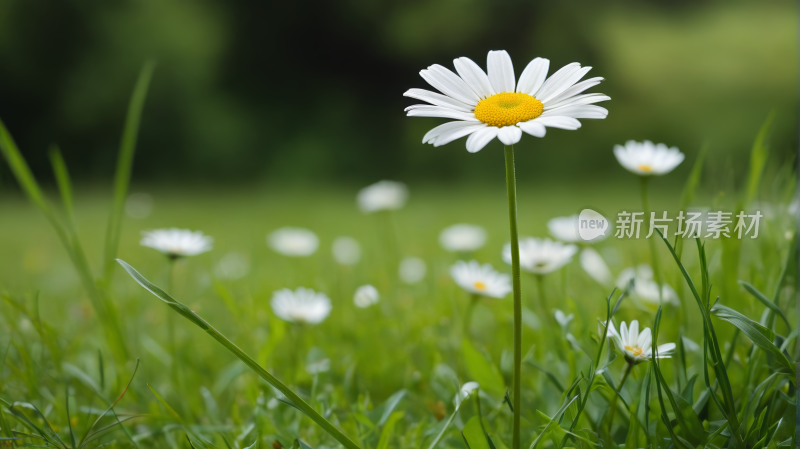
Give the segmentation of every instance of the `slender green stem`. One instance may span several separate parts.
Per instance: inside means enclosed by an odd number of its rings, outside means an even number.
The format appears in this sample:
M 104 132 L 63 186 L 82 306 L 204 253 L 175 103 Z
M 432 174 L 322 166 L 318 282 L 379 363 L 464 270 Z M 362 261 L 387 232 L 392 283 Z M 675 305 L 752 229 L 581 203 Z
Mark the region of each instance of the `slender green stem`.
M 542 320 L 547 323 L 551 323 L 550 315 L 550 311 L 547 302 L 547 298 L 545 294 L 544 283 L 544 276 L 539 274 L 535 275 L 535 276 L 539 297 L 539 303 L 542 315 Z M 542 323 L 543 325 L 546 323 Z
M 622 394 L 622 389 L 634 366 L 633 363 L 628 362 L 628 366 L 624 372 L 619 385 L 617 389 L 618 393 L 613 395 L 611 400 L 610 407 L 609 426 L 608 430 L 610 436 L 612 431 L 614 417 L 615 415 L 618 395 Z
M 520 261 L 517 222 L 516 186 L 513 145 L 509 145 L 504 148 L 506 171 L 506 182 L 509 214 L 511 246 L 514 323 L 513 335 L 514 357 L 513 386 L 513 432 L 512 449 L 519 449 L 521 445 L 521 375 L 522 353 L 522 305 L 520 281 Z
M 174 388 L 178 391 L 181 387 L 181 384 L 179 376 L 179 367 L 180 363 L 178 359 L 178 349 L 175 334 L 175 316 L 171 313 L 167 313 L 167 324 L 169 351 L 172 358 L 171 373 L 175 384 Z M 176 294 L 174 289 L 175 265 L 178 257 L 168 256 L 168 268 L 167 289 L 172 295 Z
M 648 239 L 652 261 L 652 266 L 656 281 L 659 286 L 659 305 L 661 305 L 663 301 L 663 288 L 661 276 L 659 268 L 656 247 L 656 238 L 652 238 Z M 643 206 L 645 226 L 648 234 L 650 230 L 650 211 L 648 205 L 648 196 L 647 192 L 648 182 L 650 178 L 649 176 L 640 176 L 641 184 L 642 206 Z
M 475 307 L 480 298 L 477 294 L 472 294 L 466 309 L 463 321 L 463 337 L 469 337 L 469 335 L 474 307 Z

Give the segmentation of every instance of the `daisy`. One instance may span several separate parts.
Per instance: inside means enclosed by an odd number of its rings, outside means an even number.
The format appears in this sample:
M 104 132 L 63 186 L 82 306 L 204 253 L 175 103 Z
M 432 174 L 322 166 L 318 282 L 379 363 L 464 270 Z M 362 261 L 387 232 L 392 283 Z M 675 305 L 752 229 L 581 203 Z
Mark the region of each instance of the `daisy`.
M 649 264 L 641 264 L 636 267 L 629 267 L 622 270 L 618 276 L 616 282 L 616 286 L 623 291 L 627 289 L 631 280 L 634 280 L 634 284 L 641 281 L 652 280 L 653 278 L 653 271 Z
M 225 279 L 233 280 L 240 279 L 246 276 L 250 270 L 250 266 L 248 258 L 245 255 L 238 252 L 229 252 L 221 258 L 215 269 L 216 276 Z
M 568 243 L 574 243 L 581 242 L 594 243 L 604 239 L 610 234 L 607 232 L 591 240 L 584 240 L 580 235 L 578 230 L 580 224 L 581 215 L 576 214 L 571 216 L 557 217 L 550 219 L 547 224 L 549 233 L 556 239 Z M 587 210 L 583 212 L 584 220 L 594 219 L 608 221 L 604 216 L 594 211 Z M 583 223 L 584 227 L 587 224 Z
M 416 257 L 406 257 L 401 262 L 399 268 L 399 275 L 402 281 L 408 284 L 416 284 L 424 279 L 427 271 L 427 265 L 423 259 Z
M 613 321 L 608 328 L 607 336 L 613 340 L 618 350 L 626 359 L 630 364 L 635 365 L 644 362 L 651 361 L 652 353 L 652 336 L 650 328 L 646 328 L 640 332 L 638 320 L 634 320 L 630 324 L 629 328 L 624 321 L 621 323 L 619 334 L 616 330 Z M 676 343 L 667 343 L 657 347 L 658 358 L 670 358 L 672 353 L 676 347 Z M 604 327 L 606 323 L 600 323 Z
M 624 168 L 633 173 L 642 176 L 663 175 L 669 173 L 674 169 L 684 160 L 685 156 L 675 147 L 667 147 L 664 143 L 654 144 L 650 141 L 638 142 L 631 140 L 625 143 L 625 146 L 615 145 L 614 150 L 614 154 L 618 161 Z
M 267 237 L 267 242 L 270 247 L 277 252 L 283 255 L 297 257 L 302 257 L 309 256 L 315 253 L 319 244 L 319 240 L 315 233 L 309 230 L 301 228 L 285 227 L 274 231 Z
M 371 213 L 383 210 L 394 210 L 401 209 L 406 203 L 408 196 L 408 190 L 405 184 L 399 182 L 383 180 L 359 190 L 357 201 L 360 209 L 365 213 Z
M 213 238 L 205 235 L 200 231 L 193 231 L 185 229 L 171 228 L 169 229 L 161 229 L 146 231 L 142 231 L 142 238 L 139 245 L 155 249 L 173 259 L 191 256 L 198 255 L 211 250 L 213 245 Z
M 469 262 L 458 261 L 450 268 L 450 272 L 453 279 L 458 286 L 470 293 L 483 296 L 497 298 L 504 298 L 512 291 L 510 275 L 498 272 L 488 263 L 482 265 L 478 262 L 473 260 Z
M 636 298 L 647 305 L 653 306 L 657 306 L 662 303 L 669 303 L 678 304 L 678 299 L 677 293 L 669 285 L 665 284 L 659 285 L 656 281 L 645 279 L 635 280 L 633 291 Z
M 271 301 L 271 306 L 275 315 L 284 320 L 289 322 L 300 323 L 317 324 L 326 319 L 330 312 L 332 307 L 330 299 L 323 293 L 319 293 L 307 288 L 300 287 L 293 291 L 289 289 L 284 289 L 274 292 Z
M 468 224 L 456 224 L 444 229 L 439 236 L 439 242 L 444 249 L 451 252 L 470 252 L 481 248 L 485 243 L 487 238 L 486 231 L 480 226 Z
M 520 240 L 519 244 L 520 260 L 520 264 L 523 269 L 532 273 L 542 275 L 556 271 L 571 261 L 573 256 L 578 252 L 578 246 L 571 244 L 566 244 L 552 240 L 548 238 L 543 239 L 528 237 Z M 512 264 L 511 253 L 511 246 L 508 242 L 503 249 L 503 259 L 507 264 Z
M 379 301 L 380 297 L 378 290 L 374 286 L 370 285 L 363 285 L 356 290 L 354 296 L 353 300 L 355 305 L 360 308 L 365 308 L 377 303 Z
M 351 237 L 342 236 L 335 239 L 332 246 L 332 252 L 335 260 L 342 265 L 355 265 L 360 261 L 361 255 L 361 247 L 357 240 Z
M 579 258 L 580 264 L 584 271 L 594 280 L 600 284 L 605 286 L 613 284 L 613 276 L 611 271 L 599 253 L 592 248 L 585 248 L 581 253 Z
M 420 89 L 410 89 L 403 95 L 429 103 L 406 107 L 407 116 L 436 117 L 456 119 L 430 130 L 423 138 L 423 142 L 440 146 L 469 135 L 466 144 L 467 150 L 472 153 L 479 151 L 496 137 L 505 145 L 517 144 L 524 132 L 536 137 L 544 137 L 547 127 L 575 130 L 582 125 L 577 119 L 604 119 L 608 113 L 606 109 L 592 104 L 611 99 L 598 93 L 578 95 L 604 80 L 599 77 L 577 82 L 592 69 L 576 63 L 568 64 L 547 78 L 550 63 L 548 59 L 538 58 L 532 60 L 522 72 L 517 83 L 511 58 L 506 51 L 489 51 L 487 63 L 488 74 L 469 58 L 463 57 L 453 60 L 457 74 L 437 63 L 420 72 L 423 79 L 441 93 Z

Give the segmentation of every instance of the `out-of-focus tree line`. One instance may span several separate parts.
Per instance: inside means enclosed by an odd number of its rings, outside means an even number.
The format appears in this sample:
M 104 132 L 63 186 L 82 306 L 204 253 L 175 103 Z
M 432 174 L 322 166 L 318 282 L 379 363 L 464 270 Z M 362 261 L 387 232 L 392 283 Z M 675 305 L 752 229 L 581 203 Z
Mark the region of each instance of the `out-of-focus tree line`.
M 444 119 L 405 118 L 403 108 L 416 102 L 401 95 L 410 87 L 428 88 L 417 72 L 435 62 L 452 68 L 453 58 L 466 55 L 485 67 L 486 51 L 505 48 L 511 55 L 518 75 L 532 57 L 549 57 L 552 71 L 572 61 L 595 67 L 588 76 L 603 76 L 607 80 L 592 90 L 610 95 L 608 120 L 586 120 L 578 132 L 550 130 L 545 139 L 525 138 L 518 146 L 521 183 L 533 177 L 596 179 L 624 175 L 611 154 L 613 145 L 629 139 L 651 139 L 680 147 L 689 157 L 679 171 L 687 172 L 701 145 L 708 141 L 718 177 L 733 177 L 747 166 L 747 153 L 761 123 L 773 109 L 777 114 L 770 138 L 774 165 L 786 162 L 797 146 L 798 98 L 797 4 L 788 0 L 756 2 L 732 1 L 677 2 L 607 1 L 540 2 L 516 0 L 357 0 L 290 2 L 246 2 L 154 0 L 2 0 L 0 10 L 0 116 L 41 178 L 49 178 L 48 145 L 58 142 L 76 179 L 106 179 L 111 176 L 128 99 L 142 62 L 151 57 L 159 62 L 145 109 L 135 166 L 136 180 L 216 183 L 245 181 L 364 182 L 384 178 L 478 181 L 503 170 L 497 142 L 474 156 L 466 153 L 463 139 L 440 149 L 420 144 L 423 134 Z M 0 183 L 11 184 L 8 169 L 0 161 Z

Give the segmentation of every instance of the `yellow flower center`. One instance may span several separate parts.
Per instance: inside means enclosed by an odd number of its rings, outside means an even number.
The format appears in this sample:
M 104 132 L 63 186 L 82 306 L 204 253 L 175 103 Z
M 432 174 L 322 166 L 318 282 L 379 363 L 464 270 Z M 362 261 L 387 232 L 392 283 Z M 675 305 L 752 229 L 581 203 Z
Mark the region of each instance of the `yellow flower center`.
M 475 108 L 474 112 L 474 116 L 479 120 L 487 125 L 499 127 L 516 125 L 518 123 L 531 120 L 541 115 L 543 111 L 543 103 L 531 95 L 520 93 L 507 92 L 493 95 L 480 101 Z
M 652 171 L 652 167 L 650 165 L 644 164 L 642 164 L 638 166 L 639 169 L 646 172 L 650 172 Z
M 643 352 L 643 350 L 641 348 L 628 346 L 626 344 L 625 349 L 632 352 L 635 357 L 636 357 L 640 356 Z
M 476 281 L 474 284 L 474 287 L 478 290 L 482 291 L 486 289 L 486 284 L 480 281 Z

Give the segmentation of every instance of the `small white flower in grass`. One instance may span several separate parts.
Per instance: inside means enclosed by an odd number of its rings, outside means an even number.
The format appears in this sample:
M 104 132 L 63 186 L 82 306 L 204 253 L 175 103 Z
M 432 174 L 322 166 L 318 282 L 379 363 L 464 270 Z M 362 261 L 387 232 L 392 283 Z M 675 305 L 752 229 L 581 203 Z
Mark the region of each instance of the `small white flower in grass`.
M 569 325 L 574 318 L 574 314 L 567 315 L 562 311 L 558 309 L 554 309 L 554 316 L 559 325 L 561 326 L 563 331 L 567 331 Z
M 454 402 L 457 409 L 463 401 L 479 388 L 479 383 L 474 381 L 470 381 L 462 385 L 459 391 L 455 397 Z
M 355 265 L 360 261 L 361 255 L 361 248 L 359 243 L 354 238 L 343 236 L 335 239 L 332 246 L 332 251 L 334 258 L 339 264 L 346 265 Z
M 248 274 L 250 267 L 249 261 L 245 255 L 237 252 L 229 252 L 221 258 L 215 269 L 215 275 L 221 278 L 233 280 L 240 279 L 244 277 Z
M 558 240 L 568 243 L 575 243 L 579 242 L 594 243 L 605 239 L 610 234 L 608 231 L 589 241 L 582 239 L 579 233 L 581 215 L 576 214 L 571 216 L 557 217 L 553 218 L 548 221 L 548 230 L 551 236 Z M 596 212 L 587 209 L 582 214 L 584 220 L 594 219 L 608 222 L 608 219 Z
M 640 279 L 634 281 L 634 292 L 633 292 L 637 299 L 648 305 L 657 306 L 662 302 L 676 304 L 678 303 L 678 297 L 676 292 L 668 285 L 664 284 L 659 286 L 659 284 L 652 280 Z
M 213 238 L 205 235 L 200 231 L 193 231 L 185 229 L 171 228 L 146 231 L 142 231 L 142 238 L 139 245 L 155 249 L 172 258 L 185 257 L 197 255 L 204 253 L 211 250 L 213 245 Z
M 510 275 L 498 272 L 488 263 L 482 265 L 478 262 L 473 260 L 469 262 L 457 261 L 450 269 L 451 275 L 456 284 L 466 291 L 470 293 L 493 298 L 505 298 L 512 290 Z
M 630 363 L 635 365 L 644 362 L 651 361 L 652 355 L 652 334 L 650 328 L 646 328 L 640 332 L 638 320 L 634 320 L 630 324 L 629 328 L 623 320 L 620 326 L 619 334 L 612 321 L 608 329 L 607 336 L 613 340 L 618 350 L 626 359 Z M 657 347 L 658 358 L 670 358 L 676 347 L 676 343 L 667 343 Z M 600 328 L 601 334 L 605 323 L 600 321 Z
M 407 257 L 401 261 L 399 268 L 399 276 L 402 281 L 408 284 L 416 284 L 424 279 L 427 271 L 427 265 L 423 259 L 416 257 Z
M 647 264 L 641 264 L 636 267 L 629 267 L 622 270 L 616 280 L 616 285 L 619 289 L 624 290 L 628 289 L 629 284 L 632 279 L 635 283 L 642 281 L 652 280 L 654 275 L 651 267 Z
M 576 245 L 554 241 L 548 238 L 542 239 L 529 237 L 520 239 L 519 243 L 520 261 L 521 268 L 529 272 L 542 275 L 554 272 L 570 262 L 579 249 Z M 511 246 L 508 242 L 503 249 L 503 259 L 506 263 L 511 264 Z
M 272 297 L 271 304 L 274 314 L 284 320 L 290 322 L 298 323 L 317 324 L 326 319 L 332 308 L 330 299 L 323 293 L 316 292 L 311 289 L 300 287 L 293 291 L 289 289 L 284 289 L 274 292 Z
M 401 209 L 406 203 L 408 196 L 408 190 L 405 184 L 399 182 L 383 180 L 364 188 L 359 191 L 357 198 L 358 204 L 363 213 L 371 213 L 383 210 L 394 210 Z
M 377 303 L 380 299 L 380 295 L 378 291 L 374 286 L 370 285 L 364 285 L 357 288 L 355 292 L 353 300 L 355 305 L 360 308 L 365 308 Z
M 269 234 L 267 241 L 268 245 L 275 251 L 283 255 L 295 257 L 302 257 L 309 256 L 315 253 L 319 245 L 319 239 L 315 233 L 307 229 L 290 227 L 285 227 L 276 230 Z
M 613 284 L 613 276 L 611 271 L 599 253 L 592 248 L 586 248 L 581 251 L 579 259 L 581 266 L 590 277 L 600 284 L 605 286 Z
M 485 229 L 477 225 L 465 224 L 455 224 L 444 229 L 439 236 L 439 242 L 444 249 L 451 252 L 469 252 L 474 251 L 483 247 L 486 241 L 487 237 Z
M 684 160 L 685 156 L 675 147 L 667 147 L 664 143 L 654 144 L 650 141 L 638 142 L 632 140 L 625 143 L 625 146 L 615 145 L 614 150 L 614 154 L 618 161 L 624 168 L 633 173 L 642 176 L 663 175 L 669 173 L 674 169 Z
M 506 51 L 489 51 L 487 64 L 488 74 L 469 58 L 463 57 L 453 60 L 458 75 L 437 63 L 420 72 L 422 78 L 441 93 L 420 89 L 411 89 L 403 95 L 429 103 L 406 107 L 407 116 L 436 117 L 456 119 L 430 130 L 423 138 L 423 142 L 440 146 L 469 135 L 466 144 L 467 150 L 472 153 L 479 151 L 495 138 L 507 145 L 517 144 L 524 132 L 536 137 L 544 137 L 547 127 L 575 130 L 582 125 L 577 119 L 604 119 L 608 113 L 606 109 L 592 104 L 611 99 L 600 93 L 580 94 L 604 80 L 599 77 L 577 82 L 592 69 L 576 63 L 568 64 L 548 78 L 549 60 L 542 58 L 533 59 L 522 72 L 517 83 L 511 58 Z

